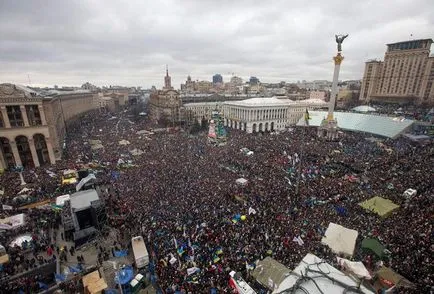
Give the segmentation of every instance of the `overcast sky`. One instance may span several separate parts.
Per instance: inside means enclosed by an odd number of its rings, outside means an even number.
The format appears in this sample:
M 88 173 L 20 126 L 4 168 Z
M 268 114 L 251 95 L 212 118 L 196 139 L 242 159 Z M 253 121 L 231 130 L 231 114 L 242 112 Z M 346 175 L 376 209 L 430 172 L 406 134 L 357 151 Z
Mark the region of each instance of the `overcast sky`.
M 341 1 L 251 0 L 247 1 L 233 0 L 150 0 L 39 1 L 0 0 L 0 81 L 28 85 L 29 79 L 33 85 L 80 85 L 87 81 L 97 85 L 162 86 L 166 63 L 169 67 L 173 85 L 178 89 L 189 73 L 194 80 L 211 80 L 213 73 L 221 73 L 227 82 L 232 73 L 245 79 L 252 75 L 257 76 L 262 82 L 269 82 L 323 79 L 331 80 L 333 68 L 332 57 L 336 50 L 335 33 L 346 33 L 350 35 L 343 44 L 345 60 L 342 65 L 340 79 L 362 79 L 365 60 L 375 58 L 384 58 L 385 44 L 404 40 L 434 37 L 434 0 L 387 0 Z

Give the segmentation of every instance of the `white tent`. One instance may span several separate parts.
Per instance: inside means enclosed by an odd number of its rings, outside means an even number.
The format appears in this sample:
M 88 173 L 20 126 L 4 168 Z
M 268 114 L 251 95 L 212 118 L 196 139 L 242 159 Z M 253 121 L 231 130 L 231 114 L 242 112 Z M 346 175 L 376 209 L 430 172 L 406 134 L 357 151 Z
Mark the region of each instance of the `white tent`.
M 3 219 L 0 219 L 0 229 L 6 229 L 4 230 L 14 229 L 21 226 L 25 224 L 25 214 L 21 213 L 21 214 L 14 215 Z
M 343 254 L 347 256 L 351 256 L 353 255 L 357 237 L 359 233 L 355 230 L 349 229 L 342 226 L 334 223 L 330 223 L 321 241 L 322 244 L 329 246 L 332 251 L 338 254 Z
M 64 206 L 65 201 L 66 201 L 70 199 L 70 195 L 69 194 L 65 194 L 65 195 L 58 196 L 56 199 L 56 205 L 59 206 Z
M 358 262 L 351 261 L 343 258 L 337 257 L 337 261 L 339 265 L 345 269 L 345 270 L 354 275 L 358 278 L 371 279 L 371 275 L 362 262 L 358 261 Z
M 135 148 L 135 149 L 128 151 L 132 154 L 130 155 L 137 156 L 141 155 L 145 152 L 139 149 Z
M 340 271 L 313 254 L 308 253 L 297 267 L 293 270 L 289 276 L 278 285 L 275 286 L 273 294 L 282 293 L 302 293 L 304 288 L 309 294 L 332 293 L 345 293 L 345 289 L 351 287 L 358 287 L 360 282 L 356 279 L 351 277 Z M 359 288 L 360 293 L 372 294 L 375 293 L 362 285 Z M 296 287 L 294 292 L 288 291 L 294 287 Z M 336 283 L 332 280 L 339 281 Z
M 244 178 L 240 178 L 236 180 L 236 183 L 240 185 L 246 185 L 248 182 L 248 180 Z

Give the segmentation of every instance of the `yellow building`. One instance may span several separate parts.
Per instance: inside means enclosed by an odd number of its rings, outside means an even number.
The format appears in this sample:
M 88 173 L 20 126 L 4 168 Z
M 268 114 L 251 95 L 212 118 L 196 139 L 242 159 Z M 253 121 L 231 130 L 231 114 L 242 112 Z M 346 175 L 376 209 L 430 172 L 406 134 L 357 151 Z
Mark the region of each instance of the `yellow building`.
M 375 60 L 366 62 L 360 96 L 360 100 L 369 102 L 369 101 L 392 102 L 399 103 L 412 102 L 416 104 L 434 104 L 434 57 L 430 55 L 430 50 L 433 39 L 421 39 L 388 44 L 383 62 Z
M 78 115 L 94 108 L 94 94 L 87 90 L 75 91 L 55 91 L 43 94 L 26 87 L 12 84 L 0 84 L 0 170 L 18 166 L 35 167 L 46 164 L 54 164 L 56 160 L 61 158 L 63 143 L 66 131 L 65 122 L 75 119 Z

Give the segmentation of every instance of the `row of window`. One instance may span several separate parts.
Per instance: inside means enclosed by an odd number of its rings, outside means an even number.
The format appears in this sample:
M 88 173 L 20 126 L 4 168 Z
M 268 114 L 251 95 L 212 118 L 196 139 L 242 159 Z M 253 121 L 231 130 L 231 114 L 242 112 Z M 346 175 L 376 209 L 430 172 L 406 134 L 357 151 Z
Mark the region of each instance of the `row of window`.
M 25 125 L 23 117 L 23 114 L 19 105 L 7 105 L 6 110 L 7 118 L 11 127 L 24 127 Z M 25 114 L 26 114 L 29 126 L 35 126 L 42 125 L 42 121 L 41 116 L 38 105 L 25 105 Z M 0 127 L 4 128 L 6 126 L 5 122 L 5 118 L 3 116 L 0 112 Z

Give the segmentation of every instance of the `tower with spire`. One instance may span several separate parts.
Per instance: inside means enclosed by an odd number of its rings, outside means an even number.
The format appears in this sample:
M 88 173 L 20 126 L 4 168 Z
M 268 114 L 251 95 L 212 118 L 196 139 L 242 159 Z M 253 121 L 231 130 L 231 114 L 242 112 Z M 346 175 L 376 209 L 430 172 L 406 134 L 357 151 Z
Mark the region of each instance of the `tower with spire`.
M 171 76 L 170 78 L 168 70 L 168 66 L 166 63 L 166 75 L 164 79 L 164 85 L 165 83 L 164 89 L 166 90 L 173 89 L 171 85 Z

